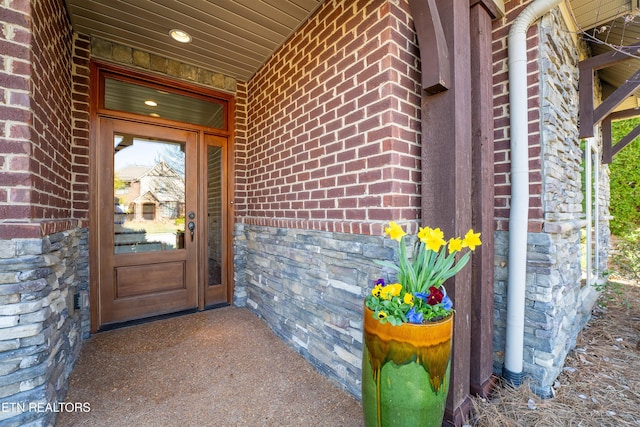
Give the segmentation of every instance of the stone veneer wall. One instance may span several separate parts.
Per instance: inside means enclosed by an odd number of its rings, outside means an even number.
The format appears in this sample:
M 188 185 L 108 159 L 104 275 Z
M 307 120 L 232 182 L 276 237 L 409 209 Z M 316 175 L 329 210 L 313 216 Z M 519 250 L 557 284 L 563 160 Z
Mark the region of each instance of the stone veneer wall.
M 82 336 L 80 323 L 81 313 L 74 306 L 77 287 L 88 287 L 87 267 L 88 259 L 81 254 L 87 251 L 87 229 L 77 229 L 53 234 L 43 238 L 2 240 L 0 246 L 0 420 L 3 425 L 33 425 L 46 425 L 54 421 L 57 409 L 56 402 L 63 402 L 67 387 L 67 379 L 80 351 Z M 50 410 L 45 409 L 47 404 L 53 405 Z
M 530 150 L 531 163 L 541 166 L 539 171 L 531 170 L 531 194 L 536 200 L 532 207 L 539 212 L 530 223 L 528 238 L 524 352 L 524 371 L 534 382 L 534 391 L 543 396 L 551 396 L 552 384 L 562 369 L 566 355 L 575 345 L 576 337 L 587 321 L 597 296 L 595 289 L 586 287 L 581 279 L 582 274 L 580 260 L 584 251 L 581 245 L 581 234 L 585 226 L 585 215 L 582 209 L 583 194 L 581 176 L 583 154 L 578 136 L 578 51 L 585 52 L 585 45 L 577 44 L 559 10 L 553 10 L 532 27 L 529 41 L 535 41 L 537 47 L 529 57 L 530 82 L 535 99 L 529 99 L 530 106 L 539 105 L 540 116 L 530 113 L 530 140 L 537 146 Z M 499 226 L 495 238 L 496 267 L 495 274 L 495 303 L 494 368 L 500 374 L 504 362 L 508 261 L 508 230 Z M 508 200 L 503 193 L 499 198 L 507 202 L 504 209 L 497 210 L 498 217 L 508 217 Z M 602 183 L 602 190 L 606 192 L 608 185 L 605 178 Z M 497 95 L 494 101 L 498 104 L 505 100 Z M 501 169 L 497 169 L 497 176 L 505 172 Z M 606 221 L 602 232 L 608 232 Z
M 235 93 L 236 89 L 236 80 L 232 77 L 171 59 L 93 36 L 91 40 L 91 58 L 99 59 L 137 69 L 158 74 L 228 92 Z
M 373 260 L 394 260 L 395 252 L 391 241 L 380 236 L 260 226 L 240 223 L 235 226 L 235 261 L 236 271 L 246 283 L 246 296 L 243 303 L 261 316 L 277 335 L 298 351 L 317 368 L 337 384 L 355 396 L 361 395 L 362 314 L 363 301 L 369 283 L 381 276 L 381 268 Z

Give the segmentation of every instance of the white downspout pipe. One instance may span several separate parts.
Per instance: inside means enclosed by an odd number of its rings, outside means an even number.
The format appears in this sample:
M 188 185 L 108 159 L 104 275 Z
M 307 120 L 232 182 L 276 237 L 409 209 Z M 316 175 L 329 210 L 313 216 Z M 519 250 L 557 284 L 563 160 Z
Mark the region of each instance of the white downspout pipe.
M 524 328 L 526 276 L 527 242 L 529 198 L 529 181 L 527 75 L 527 52 L 526 35 L 528 28 L 537 20 L 564 0 L 535 0 L 515 19 L 510 29 L 508 38 L 509 88 L 511 148 L 511 202 L 509 224 L 509 244 L 506 334 L 504 376 L 506 380 L 517 386 L 521 384 L 523 379 Z
M 599 238 L 600 234 L 599 219 L 599 165 L 601 161 L 599 150 L 593 137 L 585 138 L 585 169 L 586 199 L 585 207 L 586 211 L 586 282 L 587 286 L 591 286 L 599 282 L 600 276 L 599 251 Z

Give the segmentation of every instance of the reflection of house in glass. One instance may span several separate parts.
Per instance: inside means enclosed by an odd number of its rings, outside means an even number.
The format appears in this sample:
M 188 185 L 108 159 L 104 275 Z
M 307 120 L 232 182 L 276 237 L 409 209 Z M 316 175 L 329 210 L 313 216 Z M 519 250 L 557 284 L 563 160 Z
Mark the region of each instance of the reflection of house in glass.
M 163 160 L 152 167 L 144 166 L 130 166 L 117 170 L 116 174 L 123 183 L 123 188 L 116 190 L 116 197 L 120 198 L 120 203 L 125 206 L 130 219 L 137 221 L 142 220 L 154 220 L 173 219 L 184 216 L 185 203 L 184 184 L 184 178 Z
M 114 253 L 124 253 L 158 251 L 184 248 L 184 228 L 178 224 L 178 218 L 184 218 L 185 202 L 184 175 L 164 161 L 159 161 L 153 166 L 134 165 L 117 168 L 117 162 L 114 183 L 116 221 L 114 223 Z

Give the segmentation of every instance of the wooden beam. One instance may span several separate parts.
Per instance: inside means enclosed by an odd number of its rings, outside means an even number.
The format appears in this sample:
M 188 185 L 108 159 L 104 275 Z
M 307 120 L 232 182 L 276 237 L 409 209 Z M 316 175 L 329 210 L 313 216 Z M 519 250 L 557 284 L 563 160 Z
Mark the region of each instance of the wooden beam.
M 422 82 L 422 89 L 426 94 L 431 95 L 444 91 L 448 89 L 451 81 L 449 51 L 442 24 L 440 18 L 436 0 L 409 0 L 409 6 L 414 21 L 420 49 L 420 54 L 422 66 L 421 74 Z
M 613 156 L 623 149 L 627 145 L 635 140 L 640 134 L 640 125 L 638 125 L 613 146 L 611 154 Z
M 619 49 L 592 57 L 579 62 L 579 138 L 594 137 L 594 131 L 593 127 L 597 124 L 628 96 L 630 93 L 625 96 L 620 100 L 618 99 L 623 92 L 617 92 L 622 86 L 606 99 L 610 100 L 607 105 L 603 107 L 604 103 L 600 105 L 598 113 L 594 112 L 594 71 L 611 66 L 630 59 L 639 54 L 640 50 L 640 42 L 632 45 L 622 47 Z M 626 83 L 635 79 L 636 75 L 635 76 Z M 615 104 L 613 107 L 609 104 Z
M 640 131 L 638 127 L 634 129 L 614 146 L 612 139 L 612 122 L 618 120 L 623 120 L 640 116 L 640 109 L 629 109 L 623 111 L 613 112 L 603 119 L 601 127 L 602 131 L 603 146 L 602 161 L 605 164 L 610 164 L 612 161 L 612 157 L 616 154 L 637 137 Z M 630 138 L 629 135 L 636 135 Z
M 594 125 L 598 123 L 607 116 L 619 105 L 635 91 L 640 85 L 640 69 L 635 74 L 619 87 L 596 108 L 593 113 L 593 119 Z
M 609 67 L 633 58 L 640 55 L 640 42 L 627 46 L 623 46 L 615 50 L 585 59 L 579 63 L 579 67 L 589 68 L 593 71 Z
M 634 109 L 629 109 L 621 111 L 617 111 L 610 114 L 610 115 L 606 117 L 612 121 L 619 120 L 620 120 L 637 117 L 640 117 L 640 108 L 632 108 Z

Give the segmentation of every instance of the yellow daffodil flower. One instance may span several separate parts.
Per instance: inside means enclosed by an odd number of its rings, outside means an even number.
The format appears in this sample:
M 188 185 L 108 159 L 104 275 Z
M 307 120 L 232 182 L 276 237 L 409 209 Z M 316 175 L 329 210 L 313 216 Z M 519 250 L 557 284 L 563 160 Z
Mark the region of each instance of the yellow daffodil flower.
M 474 233 L 472 228 L 466 234 L 462 242 L 462 247 L 468 247 L 471 251 L 475 250 L 476 246 L 477 246 L 481 245 L 480 234 L 482 233 Z
M 425 244 L 426 248 L 433 251 L 438 252 L 440 249 L 446 242 L 444 239 L 444 233 L 438 228 L 434 229 L 427 227 L 421 228 L 418 234 L 418 238 Z
M 389 224 L 389 225 L 390 226 L 385 228 L 385 232 L 390 238 L 399 242 L 401 241 L 402 237 L 406 234 L 402 228 L 396 223 L 392 220 Z
M 462 240 L 459 238 L 451 238 L 448 244 L 448 250 L 450 254 L 456 252 L 461 251 L 463 246 L 462 245 Z

